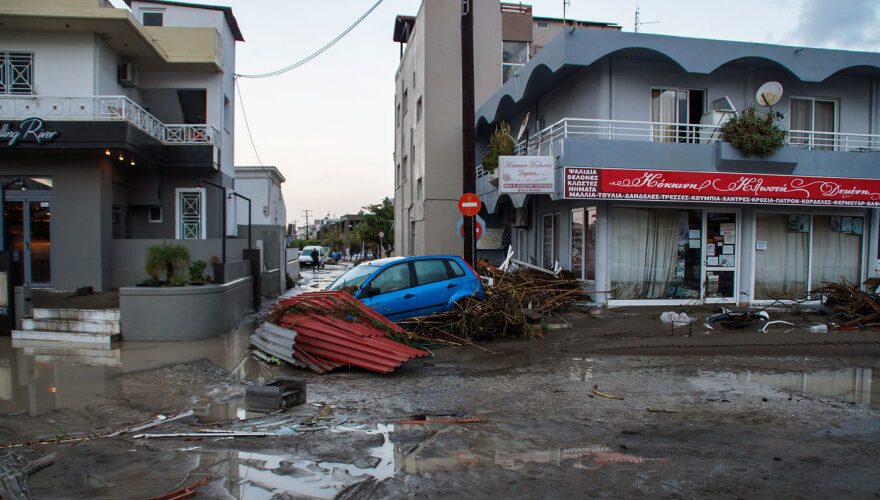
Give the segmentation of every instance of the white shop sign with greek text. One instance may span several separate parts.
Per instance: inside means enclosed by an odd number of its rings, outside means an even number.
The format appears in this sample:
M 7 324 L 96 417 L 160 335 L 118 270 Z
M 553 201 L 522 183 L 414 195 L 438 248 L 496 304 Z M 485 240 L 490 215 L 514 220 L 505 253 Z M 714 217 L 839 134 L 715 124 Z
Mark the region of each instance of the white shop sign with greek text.
M 553 156 L 499 156 L 499 193 L 555 193 L 555 160 Z

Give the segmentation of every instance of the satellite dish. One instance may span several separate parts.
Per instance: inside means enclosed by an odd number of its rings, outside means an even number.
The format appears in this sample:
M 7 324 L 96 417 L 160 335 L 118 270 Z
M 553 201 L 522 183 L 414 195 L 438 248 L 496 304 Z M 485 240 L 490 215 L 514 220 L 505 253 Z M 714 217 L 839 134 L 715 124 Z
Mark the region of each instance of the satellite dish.
M 766 107 L 776 104 L 781 98 L 783 94 L 783 87 L 779 82 L 773 81 L 763 83 L 756 93 L 756 99 L 759 105 Z
M 520 141 L 528 125 L 529 118 L 530 116 L 530 112 L 527 112 L 524 118 L 521 123 L 516 139 L 516 141 Z

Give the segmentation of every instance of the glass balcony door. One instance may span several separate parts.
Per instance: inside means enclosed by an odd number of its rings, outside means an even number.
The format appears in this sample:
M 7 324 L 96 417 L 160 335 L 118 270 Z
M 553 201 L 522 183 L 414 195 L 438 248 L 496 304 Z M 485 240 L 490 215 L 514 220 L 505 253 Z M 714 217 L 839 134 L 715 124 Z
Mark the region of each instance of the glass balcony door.
M 18 267 L 18 271 L 26 286 L 47 287 L 52 286 L 51 261 L 52 240 L 51 235 L 51 201 L 47 199 L 41 200 L 10 200 L 5 202 L 4 213 L 6 224 L 6 236 L 8 240 L 10 249 L 14 252 L 13 265 Z

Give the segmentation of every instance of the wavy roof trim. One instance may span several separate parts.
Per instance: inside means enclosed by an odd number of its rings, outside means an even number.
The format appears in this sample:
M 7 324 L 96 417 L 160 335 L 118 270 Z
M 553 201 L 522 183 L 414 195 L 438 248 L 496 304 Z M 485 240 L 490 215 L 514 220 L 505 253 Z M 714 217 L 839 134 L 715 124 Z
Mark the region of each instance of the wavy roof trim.
M 848 68 L 865 67 L 880 71 L 880 54 L 875 53 L 764 44 L 587 29 L 576 29 L 561 32 L 521 69 L 516 77 L 511 78 L 476 111 L 477 126 L 495 122 L 500 112 L 518 104 L 537 83 L 550 84 L 567 68 L 588 66 L 605 57 L 622 50 L 635 50 L 653 52 L 666 57 L 689 73 L 708 74 L 730 62 L 746 58 L 767 60 L 776 63 L 804 82 L 820 82 L 832 75 Z

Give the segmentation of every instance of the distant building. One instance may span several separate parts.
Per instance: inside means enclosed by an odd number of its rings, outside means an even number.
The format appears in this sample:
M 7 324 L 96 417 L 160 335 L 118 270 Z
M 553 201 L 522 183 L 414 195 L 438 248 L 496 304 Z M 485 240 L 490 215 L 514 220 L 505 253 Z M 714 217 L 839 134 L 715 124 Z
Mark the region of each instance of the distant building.
M 397 16 L 392 39 L 400 44 L 401 59 L 395 78 L 394 210 L 395 252 L 400 255 L 443 254 L 461 254 L 463 244 L 456 234 L 459 215 L 455 204 L 462 193 L 461 79 L 460 23 L 462 2 L 458 0 L 432 0 L 423 2 L 416 16 Z M 472 0 L 474 20 L 475 103 L 482 103 L 510 78 L 563 27 L 562 19 L 533 17 L 530 5 Z M 567 27 L 620 30 L 617 24 L 568 20 Z
M 286 267 L 285 259 L 286 237 L 286 207 L 281 187 L 285 178 L 275 166 L 236 166 L 234 192 L 251 199 L 251 229 L 254 235 L 248 235 L 248 202 L 234 195 L 229 201 L 235 205 L 235 218 L 238 237 L 251 237 L 255 247 L 262 250 L 262 258 L 266 269 L 282 269 Z M 286 288 L 283 273 L 280 277 L 281 291 Z

